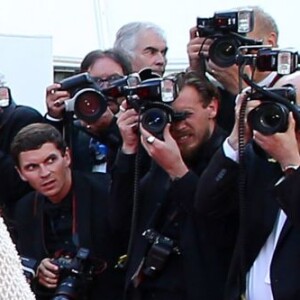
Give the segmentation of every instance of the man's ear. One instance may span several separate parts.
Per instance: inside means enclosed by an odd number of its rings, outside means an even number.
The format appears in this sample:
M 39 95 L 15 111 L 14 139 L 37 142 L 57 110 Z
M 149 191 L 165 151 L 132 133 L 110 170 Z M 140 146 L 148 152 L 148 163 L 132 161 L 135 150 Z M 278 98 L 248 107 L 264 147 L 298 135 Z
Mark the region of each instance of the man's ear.
M 68 167 L 71 165 L 71 153 L 69 148 L 67 147 L 65 151 L 64 158 L 66 163 Z
M 207 106 L 208 112 L 208 117 L 209 119 L 213 119 L 216 118 L 219 107 L 219 102 L 217 98 L 213 98 L 209 105 Z
M 277 44 L 277 40 L 278 38 L 276 33 L 275 32 L 271 32 L 268 36 L 266 42 L 266 44 L 271 45 L 273 46 L 271 47 L 275 47 L 279 46 Z
M 27 180 L 23 175 L 20 169 L 16 166 L 15 167 L 15 168 L 17 171 L 20 177 L 23 181 L 27 182 Z

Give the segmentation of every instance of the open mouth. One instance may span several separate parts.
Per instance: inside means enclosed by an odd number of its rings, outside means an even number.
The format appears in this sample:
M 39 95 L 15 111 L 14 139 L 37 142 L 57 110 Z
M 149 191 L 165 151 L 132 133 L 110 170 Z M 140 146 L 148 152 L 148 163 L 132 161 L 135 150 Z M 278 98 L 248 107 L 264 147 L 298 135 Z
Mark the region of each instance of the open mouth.
M 42 186 L 43 189 L 48 189 L 52 188 L 55 183 L 55 179 L 51 179 L 53 180 L 50 180 L 46 182 L 43 183 Z

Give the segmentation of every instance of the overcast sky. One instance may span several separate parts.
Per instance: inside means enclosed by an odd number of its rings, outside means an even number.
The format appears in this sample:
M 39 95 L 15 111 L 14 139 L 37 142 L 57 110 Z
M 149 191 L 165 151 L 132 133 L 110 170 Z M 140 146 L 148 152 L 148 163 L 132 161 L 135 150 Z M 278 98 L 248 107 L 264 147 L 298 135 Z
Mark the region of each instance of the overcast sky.
M 195 25 L 197 16 L 204 17 L 211 17 L 215 11 L 243 5 L 260 5 L 267 11 L 275 17 L 280 29 L 280 46 L 292 46 L 300 49 L 300 40 L 298 36 L 299 2 L 288 0 L 284 1 L 264 0 L 256 1 L 208 0 L 210 1 L 192 0 L 177 1 L 171 0 L 63 0 L 1 0 L 0 19 L 0 34 L 48 35 L 53 37 L 53 54 L 58 56 L 82 57 L 88 52 L 96 48 L 107 48 L 112 46 L 117 29 L 122 25 L 130 21 L 143 20 L 152 21 L 164 28 L 167 34 L 170 51 L 168 59 L 186 59 L 186 47 L 189 37 L 189 28 Z
M 124 24 L 131 21 L 151 21 L 159 25 L 166 31 L 169 49 L 168 56 L 169 66 L 174 65 L 184 69 L 187 65 L 186 45 L 189 39 L 189 29 L 196 24 L 196 17 L 212 17 L 214 12 L 218 10 L 223 10 L 238 6 L 251 5 L 260 5 L 275 18 L 280 29 L 279 46 L 289 46 L 300 49 L 300 38 L 298 37 L 299 3 L 293 0 L 278 1 L 270 0 L 251 1 L 213 0 L 185 0 L 181 1 L 169 0 L 48 0 L 0 0 L 0 73 L 5 74 L 6 83 L 12 88 L 14 98 L 18 103 L 32 106 L 43 112 L 45 111 L 45 88 L 53 82 L 53 56 L 70 58 L 78 62 L 90 51 L 96 49 L 107 49 L 113 45 L 116 31 Z M 21 37 L 25 35 L 32 37 Z

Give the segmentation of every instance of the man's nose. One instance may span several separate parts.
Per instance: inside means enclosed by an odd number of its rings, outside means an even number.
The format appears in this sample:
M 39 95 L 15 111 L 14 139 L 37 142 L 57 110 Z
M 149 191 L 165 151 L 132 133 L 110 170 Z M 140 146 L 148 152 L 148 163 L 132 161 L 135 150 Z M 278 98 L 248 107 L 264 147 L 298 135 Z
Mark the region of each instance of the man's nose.
M 39 173 L 40 177 L 44 178 L 48 176 L 49 176 L 50 172 L 51 173 L 47 166 L 43 165 L 40 166 L 40 171 Z
M 156 55 L 156 62 L 157 64 L 164 65 L 166 62 L 166 58 L 164 54 L 160 52 L 157 52 Z

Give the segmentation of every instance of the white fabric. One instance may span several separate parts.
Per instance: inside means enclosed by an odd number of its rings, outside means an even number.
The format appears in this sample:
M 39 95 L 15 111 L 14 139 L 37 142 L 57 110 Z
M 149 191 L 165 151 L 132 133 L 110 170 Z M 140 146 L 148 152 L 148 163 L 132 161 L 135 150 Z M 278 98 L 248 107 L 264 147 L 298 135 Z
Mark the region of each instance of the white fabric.
M 8 231 L 4 222 L 0 216 L 0 300 L 31 300 L 35 299 L 35 297 L 29 286 L 23 273 L 20 257 L 19 257 L 16 249 L 11 239 Z
M 223 150 L 226 157 L 229 158 L 235 162 L 239 162 L 239 155 L 238 151 L 234 150 L 231 146 L 228 141 L 228 138 L 226 138 L 223 144 Z
M 281 210 L 280 210 L 278 219 L 274 226 L 274 227 L 265 244 L 262 248 L 259 254 L 253 264 L 247 276 L 246 297 L 247 300 L 274 300 L 271 289 L 270 268 L 272 259 L 279 237 L 287 217 L 285 213 Z

